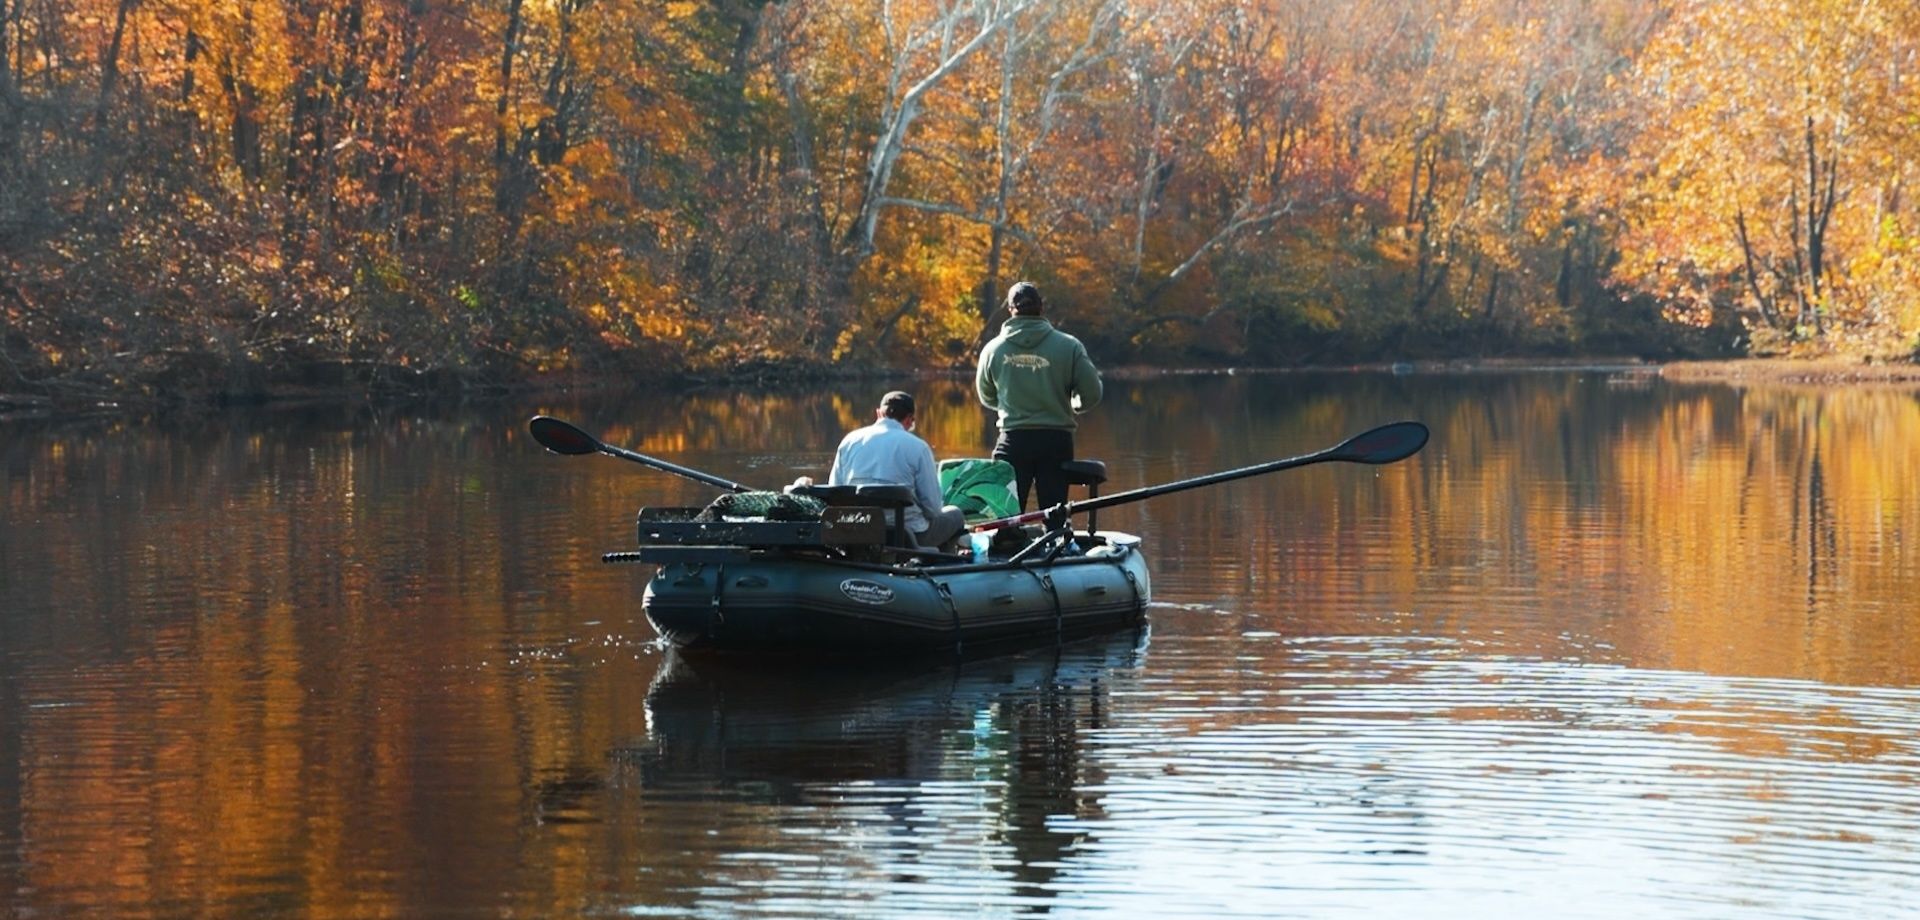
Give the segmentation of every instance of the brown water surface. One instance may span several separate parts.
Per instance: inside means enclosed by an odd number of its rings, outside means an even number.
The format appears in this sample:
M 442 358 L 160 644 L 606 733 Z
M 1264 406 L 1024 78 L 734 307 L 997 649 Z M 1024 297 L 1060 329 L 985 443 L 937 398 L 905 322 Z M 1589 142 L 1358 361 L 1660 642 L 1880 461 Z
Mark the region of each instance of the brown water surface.
M 1625 371 L 1491 375 L 1268 375 L 1119 381 L 1079 434 L 1080 455 L 1107 460 L 1113 492 L 1309 452 L 1385 420 L 1419 418 L 1434 430 L 1423 454 L 1390 468 L 1327 464 L 1102 511 L 1100 525 L 1145 536 L 1157 597 L 1144 632 L 978 660 L 809 669 L 689 662 L 660 650 L 637 606 L 646 571 L 597 561 L 629 543 L 636 506 L 703 503 L 713 490 L 605 457 L 559 458 L 536 448 L 523 421 L 546 410 L 636 450 L 743 482 L 773 484 L 823 470 L 838 434 L 868 418 L 881 386 L 402 412 L 288 411 L 166 422 L 6 423 L 0 437 L 0 913 L 17 916 L 873 916 L 1108 912 L 1128 916 L 1916 916 L 1920 879 L 1920 397 L 1897 390 L 1771 391 L 1679 386 Z M 921 431 L 943 457 L 984 453 L 992 428 L 957 382 L 920 382 Z

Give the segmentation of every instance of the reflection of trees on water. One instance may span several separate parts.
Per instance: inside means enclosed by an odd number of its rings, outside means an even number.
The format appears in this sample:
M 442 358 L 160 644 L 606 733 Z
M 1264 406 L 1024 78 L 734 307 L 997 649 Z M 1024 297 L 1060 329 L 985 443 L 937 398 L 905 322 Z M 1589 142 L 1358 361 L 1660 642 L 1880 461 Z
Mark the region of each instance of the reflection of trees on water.
M 1009 738 L 1007 782 L 994 840 L 1011 848 L 1016 858 L 1012 873 L 1020 886 L 1014 893 L 1021 897 L 1042 897 L 1076 842 L 1076 834 L 1048 827 L 1055 815 L 1094 820 L 1104 817 L 1099 794 L 1088 789 L 1106 784 L 1105 772 L 1084 756 L 1083 732 L 1104 729 L 1108 721 L 1108 678 L 1092 673 L 1083 687 L 1057 683 L 1047 693 L 1005 700 L 993 712 Z
M 783 827 L 896 826 L 902 861 L 954 859 L 960 833 L 1024 892 L 1049 885 L 1074 820 L 1114 806 L 1087 750 L 1133 654 L 1023 654 L 992 661 L 764 676 L 673 670 L 641 710 L 655 663 L 638 600 L 645 570 L 601 566 L 599 552 L 630 545 L 636 505 L 705 502 L 714 490 L 605 458 L 556 458 L 530 443 L 519 408 L 448 406 L 387 413 L 342 409 L 181 417 L 154 424 L 109 418 L 8 424 L 0 445 L 0 841 L 21 858 L 0 861 L 0 889 L 102 913 L 179 894 L 212 906 L 267 890 L 336 916 L 498 911 L 496 885 L 516 888 L 521 913 L 562 914 L 610 884 L 647 903 L 670 903 L 760 843 L 810 856 L 815 841 L 777 837 Z M 1100 522 L 1145 536 L 1156 585 L 1157 668 L 1205 678 L 1234 661 L 1273 675 L 1293 670 L 1300 648 L 1274 637 L 1442 637 L 1478 654 L 1898 688 L 1920 681 L 1920 644 L 1909 641 L 1920 560 L 1920 402 L 1908 391 L 1692 387 L 1590 374 L 1435 376 L 1273 374 L 1115 381 L 1079 433 L 1080 453 L 1109 461 L 1111 492 L 1302 453 L 1393 417 L 1427 421 L 1434 440 L 1417 458 L 1378 471 L 1331 465 L 1109 508 Z M 540 407 L 598 429 L 608 440 L 751 483 L 816 471 L 889 380 L 790 395 L 727 393 Z M 922 431 L 945 452 L 983 451 L 993 430 L 958 379 L 921 382 Z M 1848 729 L 1836 735 L 1849 757 L 1886 757 L 1901 735 Z M 1364 807 L 1403 807 L 1392 785 L 1354 794 Z M 1779 724 L 1772 708 L 1744 722 Z
M 26 840 L 25 815 L 22 799 L 23 788 L 21 775 L 23 730 L 25 709 L 18 690 L 18 681 L 0 678 L 0 840 L 18 846 L 18 842 Z M 19 866 L 21 860 L 14 858 L 0 859 L 0 891 L 17 892 L 24 890 L 26 879 Z M 5 625 L 0 625 L 0 641 L 7 638 Z M 9 618 L 0 618 L 2 624 Z
M 644 795 L 684 800 L 706 798 L 782 806 L 870 806 L 883 814 L 890 833 L 914 848 L 917 837 L 957 833 L 950 795 L 956 784 L 973 784 L 989 817 L 977 843 L 1009 848 L 1019 897 L 1042 896 L 1075 843 L 1075 835 L 1050 828 L 1054 817 L 1102 818 L 1099 796 L 1087 790 L 1106 781 L 1084 754 L 1085 733 L 1106 727 L 1113 671 L 1138 664 L 1145 633 L 1128 632 L 1070 644 L 956 663 L 937 660 L 888 666 L 832 665 L 774 667 L 671 657 L 646 695 L 649 735 L 644 744 L 619 752 L 612 785 L 638 786 Z M 979 821 L 977 810 L 962 820 Z

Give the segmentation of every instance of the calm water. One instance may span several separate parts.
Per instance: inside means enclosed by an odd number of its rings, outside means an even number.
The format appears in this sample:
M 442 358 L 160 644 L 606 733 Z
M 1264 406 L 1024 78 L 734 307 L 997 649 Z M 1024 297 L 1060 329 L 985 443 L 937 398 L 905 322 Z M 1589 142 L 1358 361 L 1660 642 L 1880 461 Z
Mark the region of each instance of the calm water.
M 775 484 L 823 470 L 831 445 L 885 386 L 791 394 L 532 404 L 414 413 L 302 411 L 184 421 L 0 425 L 0 915 L 349 917 L 1062 915 L 1873 917 L 1920 916 L 1920 400 L 1911 391 L 1687 389 L 1624 373 L 1465 376 L 1239 376 L 1120 382 L 1081 433 L 1081 454 L 1107 460 L 1115 491 L 1316 450 L 1381 421 L 1418 417 L 1434 429 L 1427 451 L 1393 468 L 1323 465 L 1110 509 L 1100 523 L 1147 537 L 1157 597 L 1143 633 L 983 660 L 833 670 L 719 666 L 663 653 L 637 608 L 644 569 L 600 564 L 599 552 L 626 547 L 637 505 L 702 503 L 712 490 L 605 457 L 561 458 L 536 449 L 522 425 L 537 410 L 568 418 L 616 443 L 745 482 Z M 922 431 L 942 456 L 983 454 L 991 431 L 957 384 L 921 383 Z

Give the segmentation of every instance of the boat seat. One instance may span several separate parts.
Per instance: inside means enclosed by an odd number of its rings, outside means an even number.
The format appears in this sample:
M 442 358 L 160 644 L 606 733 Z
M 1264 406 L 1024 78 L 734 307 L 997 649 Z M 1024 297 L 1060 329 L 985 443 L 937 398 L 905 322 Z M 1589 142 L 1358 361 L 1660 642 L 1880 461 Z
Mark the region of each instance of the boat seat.
M 914 503 L 914 494 L 908 486 L 893 484 L 822 485 L 792 486 L 788 492 L 816 498 L 831 506 L 871 505 L 891 508 L 896 506 L 903 507 Z
M 913 492 L 908 486 L 893 484 L 860 484 L 852 487 L 862 504 L 872 504 L 890 508 L 895 507 L 903 508 L 913 504 L 915 500 Z
M 1061 464 L 1068 485 L 1083 485 L 1087 487 L 1089 499 L 1098 497 L 1099 487 L 1107 478 L 1106 466 L 1102 460 L 1069 460 Z M 1090 535 L 1097 530 L 1097 510 L 1088 512 L 1088 523 L 1087 530 Z
M 813 484 L 790 486 L 785 490 L 789 493 L 817 498 L 829 506 L 850 506 L 858 504 L 855 491 L 856 487 L 848 485 L 827 485 Z
M 877 483 L 853 485 L 816 485 L 792 487 L 791 492 L 817 498 L 830 506 L 877 506 L 890 513 L 892 521 L 888 528 L 888 543 L 909 548 L 917 548 L 917 544 L 904 524 L 904 510 L 916 502 L 911 488 L 903 485 Z
M 1106 465 L 1100 460 L 1072 460 L 1063 462 L 1061 466 L 1069 485 L 1084 485 L 1095 487 L 1105 482 L 1107 478 Z
M 916 540 L 905 524 L 904 510 L 916 503 L 912 489 L 904 485 L 888 484 L 860 484 L 853 487 L 859 503 L 881 507 L 891 512 L 892 523 L 888 530 L 888 540 L 890 544 L 912 549 L 919 548 Z

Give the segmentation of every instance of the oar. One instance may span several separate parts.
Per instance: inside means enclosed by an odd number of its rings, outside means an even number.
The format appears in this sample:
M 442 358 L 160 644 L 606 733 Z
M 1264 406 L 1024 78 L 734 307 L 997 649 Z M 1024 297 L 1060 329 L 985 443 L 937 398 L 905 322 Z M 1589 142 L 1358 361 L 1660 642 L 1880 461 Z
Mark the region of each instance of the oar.
M 629 450 L 607 444 L 567 422 L 541 414 L 529 420 L 529 429 L 535 440 L 548 450 L 565 455 L 582 455 L 592 453 L 601 453 L 638 463 L 737 493 L 757 491 L 753 488 L 714 475 L 691 469 Z
M 1430 437 L 1425 424 L 1413 421 L 1402 421 L 1381 426 L 1354 436 L 1338 445 L 1309 454 L 1211 474 L 1161 485 L 1141 488 L 1074 502 L 1068 501 L 1052 507 L 987 521 L 973 526 L 972 531 L 990 531 L 1043 519 L 1055 514 L 1063 517 L 1185 490 L 1318 463 L 1336 461 L 1378 465 L 1399 461 L 1419 451 Z

